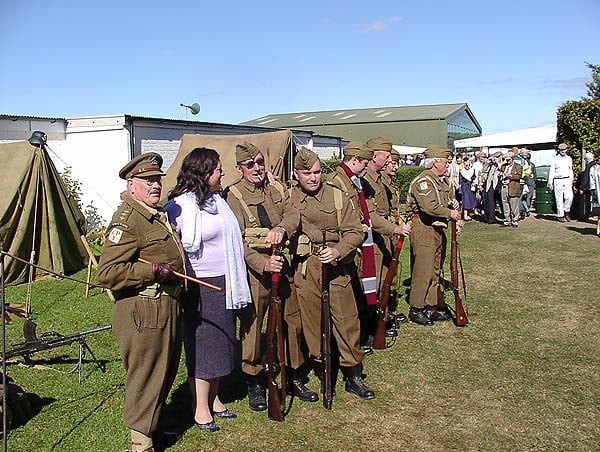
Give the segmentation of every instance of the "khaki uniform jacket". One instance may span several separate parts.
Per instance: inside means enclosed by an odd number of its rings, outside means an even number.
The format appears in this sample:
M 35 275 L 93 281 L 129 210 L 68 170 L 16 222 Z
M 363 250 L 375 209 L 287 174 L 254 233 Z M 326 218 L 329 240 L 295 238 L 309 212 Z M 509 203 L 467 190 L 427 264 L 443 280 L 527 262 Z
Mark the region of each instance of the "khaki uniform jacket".
M 447 220 L 451 219 L 451 210 L 448 206 L 450 198 L 449 196 L 450 188 L 447 178 L 438 176 L 430 170 L 425 170 L 411 182 L 409 190 L 407 202 L 407 211 L 414 214 L 418 214 L 422 222 L 427 225 L 431 225 L 435 221 L 442 221 L 447 224 Z
M 368 167 L 364 178 L 370 185 L 374 191 L 374 195 L 367 200 L 371 214 L 371 218 L 373 230 L 383 236 L 390 238 L 394 234 L 395 224 L 389 220 L 391 213 L 391 207 L 385 187 L 383 183 L 381 174 Z
M 391 212 L 391 216 L 395 218 L 399 215 L 400 209 L 400 192 L 391 177 L 385 173 L 381 173 L 381 179 L 383 184 L 386 189 L 389 201 Z
M 348 197 L 354 209 L 359 215 L 362 222 L 363 216 L 362 211 L 360 207 L 360 203 L 357 188 L 341 167 L 337 167 L 334 172 L 330 173 L 327 178 L 327 182 L 341 189 Z
M 329 245 L 334 247 L 340 255 L 340 259 L 350 263 L 357 248 L 361 246 L 364 236 L 358 213 L 351 203 L 346 200 L 343 204 L 340 223 L 338 226 L 338 214 L 335 204 L 333 190 L 340 190 L 329 183 L 324 183 L 321 188 L 316 194 L 310 195 L 306 194 L 299 187 L 293 188 L 291 199 L 293 205 L 300 211 L 302 233 L 308 237 L 312 244 L 322 244 L 323 240 L 322 231 L 326 230 L 326 240 Z
M 120 292 L 141 291 L 154 282 L 151 265 L 137 261 L 139 257 L 151 262 L 168 263 L 178 272 L 185 272 L 185 260 L 183 248 L 177 235 L 168 223 L 165 213 L 152 209 L 135 200 L 129 193 L 123 192 L 121 196 L 122 203 L 115 213 L 106 231 L 106 240 L 99 264 L 98 275 L 99 282 L 113 290 L 117 299 L 123 298 L 125 294 Z
M 257 188 L 254 184 L 242 179 L 233 185 L 240 191 L 244 201 L 257 222 L 260 222 L 257 209 L 257 205 L 263 205 L 267 213 L 272 227 L 278 226 L 286 231 L 288 238 L 292 236 L 299 227 L 300 217 L 298 210 L 294 208 L 288 195 L 283 196 L 279 190 L 268 184 L 262 188 Z M 227 188 L 224 193 L 225 198 L 237 219 L 243 236 L 245 228 L 261 227 L 261 224 L 252 224 L 245 210 L 240 202 Z M 271 252 L 263 253 L 250 247 L 244 241 L 245 249 L 245 262 L 255 272 L 261 275 Z

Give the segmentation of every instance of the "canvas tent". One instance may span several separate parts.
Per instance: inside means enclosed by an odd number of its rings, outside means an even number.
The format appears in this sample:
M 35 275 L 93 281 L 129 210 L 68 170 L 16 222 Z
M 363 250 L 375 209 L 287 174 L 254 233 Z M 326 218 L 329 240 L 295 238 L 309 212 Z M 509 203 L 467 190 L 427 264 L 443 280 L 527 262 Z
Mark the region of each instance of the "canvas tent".
M 75 201 L 69 193 L 46 150 L 31 145 L 26 141 L 10 143 L 0 143 L 0 159 L 3 169 L 3 175 L 0 185 L 0 246 L 6 254 L 5 259 L 5 284 L 20 284 L 28 281 L 29 273 L 29 266 L 11 257 L 10 255 L 29 261 L 34 250 L 34 264 L 57 273 L 72 273 L 86 267 L 88 257 L 81 239 L 85 225 L 85 219 Z M 43 272 L 36 269 L 36 275 L 41 276 Z
M 184 158 L 195 148 L 200 147 L 212 148 L 218 152 L 221 157 L 224 174 L 222 181 L 223 188 L 230 185 L 239 179 L 240 175 L 236 169 L 235 151 L 236 145 L 246 141 L 255 145 L 264 152 L 266 169 L 272 172 L 279 180 L 284 180 L 288 175 L 285 170 L 291 158 L 290 150 L 292 145 L 292 132 L 287 130 L 262 133 L 235 135 L 212 135 L 184 134 L 181 139 L 180 147 L 176 157 L 163 179 L 163 198 L 167 197 L 176 184 L 176 180 Z

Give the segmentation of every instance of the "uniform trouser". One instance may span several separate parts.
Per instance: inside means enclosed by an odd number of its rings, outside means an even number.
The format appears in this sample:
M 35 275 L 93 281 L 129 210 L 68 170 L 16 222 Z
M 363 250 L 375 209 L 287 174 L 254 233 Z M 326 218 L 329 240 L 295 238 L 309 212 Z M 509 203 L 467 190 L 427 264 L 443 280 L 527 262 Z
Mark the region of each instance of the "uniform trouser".
M 332 323 L 332 332 L 335 339 L 340 356 L 340 367 L 352 367 L 361 363 L 364 355 L 359 346 L 360 328 L 356 304 L 353 294 L 351 279 L 352 268 L 349 272 L 347 265 L 329 265 L 329 279 L 330 307 Z M 321 295 L 321 264 L 317 256 L 309 255 L 305 264 L 300 264 L 294 275 L 294 286 L 297 296 L 301 314 L 303 331 L 309 353 L 314 358 L 319 358 L 321 354 L 321 310 L 322 306 Z
M 572 179 L 570 178 L 563 179 L 554 179 L 553 183 L 554 185 L 554 191 L 556 203 L 557 211 L 559 217 L 563 217 L 566 213 L 570 213 L 573 198 Z
M 440 290 L 440 277 L 444 256 L 446 236 L 443 230 L 439 227 L 429 226 L 422 223 L 419 218 L 414 218 L 410 235 L 411 263 L 411 283 L 409 303 L 411 307 L 418 309 L 422 309 L 428 306 L 436 306 L 438 303 L 438 293 Z
M 145 298 L 136 296 L 119 300 L 113 308 L 112 323 L 126 373 L 124 419 L 126 426 L 147 436 L 156 430 L 161 411 L 177 374 L 181 351 L 181 332 L 180 309 L 177 300 L 163 293 L 158 299 Z
M 514 223 L 518 222 L 519 216 L 519 202 L 520 198 L 518 196 L 514 197 L 509 196 L 508 190 L 508 186 L 503 186 L 501 190 L 501 196 L 503 208 L 504 220 L 505 222 Z
M 249 272 L 249 280 L 253 303 L 240 310 L 240 334 L 242 353 L 242 372 L 252 376 L 258 375 L 263 369 L 263 355 L 261 349 L 261 334 L 263 322 L 267 311 L 270 297 L 271 275 L 266 273 L 262 278 L 258 278 L 254 273 Z M 300 312 L 296 297 L 292 295 L 289 281 L 283 274 L 280 279 L 279 295 L 282 301 L 286 332 L 287 358 L 287 364 L 294 369 L 298 369 L 305 361 L 301 350 L 302 328 Z
M 592 194 L 590 190 L 584 190 L 583 194 L 582 195 L 583 204 L 582 213 L 582 218 L 587 221 L 590 216 L 591 212 L 591 204 Z

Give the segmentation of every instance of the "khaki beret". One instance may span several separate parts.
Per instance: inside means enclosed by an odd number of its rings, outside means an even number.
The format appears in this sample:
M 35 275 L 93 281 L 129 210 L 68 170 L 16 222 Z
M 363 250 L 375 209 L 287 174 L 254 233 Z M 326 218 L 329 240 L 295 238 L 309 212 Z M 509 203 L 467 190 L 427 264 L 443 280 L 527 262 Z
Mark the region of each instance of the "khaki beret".
M 382 137 L 376 137 L 368 140 L 366 144 L 374 151 L 384 151 L 391 152 L 393 148 L 392 147 L 392 141 L 386 138 Z
M 248 142 L 244 142 L 241 144 L 236 144 L 236 162 L 239 163 L 248 160 L 254 159 L 257 154 L 261 152 L 259 148 L 253 144 Z
M 429 146 L 424 152 L 424 157 L 427 158 L 448 158 L 451 154 L 450 150 L 448 148 L 441 146 Z
M 558 146 L 558 150 L 565 150 L 567 149 L 567 145 L 564 143 L 560 143 Z
M 398 151 L 392 148 L 391 155 L 391 160 L 394 162 L 399 162 L 400 158 L 400 155 Z
M 163 159 L 160 154 L 153 152 L 148 152 L 140 155 L 134 158 L 123 167 L 119 172 L 119 177 L 126 180 L 135 177 L 165 176 L 165 173 L 161 170 Z
M 306 147 L 302 147 L 297 153 L 294 159 L 294 169 L 305 170 L 310 170 L 318 159 L 318 155 Z
M 344 156 L 355 156 L 366 159 L 371 159 L 373 155 L 373 150 L 365 144 L 357 142 L 351 142 L 343 148 L 343 152 Z

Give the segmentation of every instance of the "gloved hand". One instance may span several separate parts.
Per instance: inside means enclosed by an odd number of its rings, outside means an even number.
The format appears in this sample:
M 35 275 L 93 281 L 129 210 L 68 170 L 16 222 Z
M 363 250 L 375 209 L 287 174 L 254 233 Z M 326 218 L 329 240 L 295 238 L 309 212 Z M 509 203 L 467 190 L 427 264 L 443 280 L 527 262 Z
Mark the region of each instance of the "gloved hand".
M 154 278 L 154 280 L 160 283 L 168 283 L 177 281 L 177 276 L 174 274 L 175 270 L 170 264 L 166 263 L 152 263 L 152 271 Z

